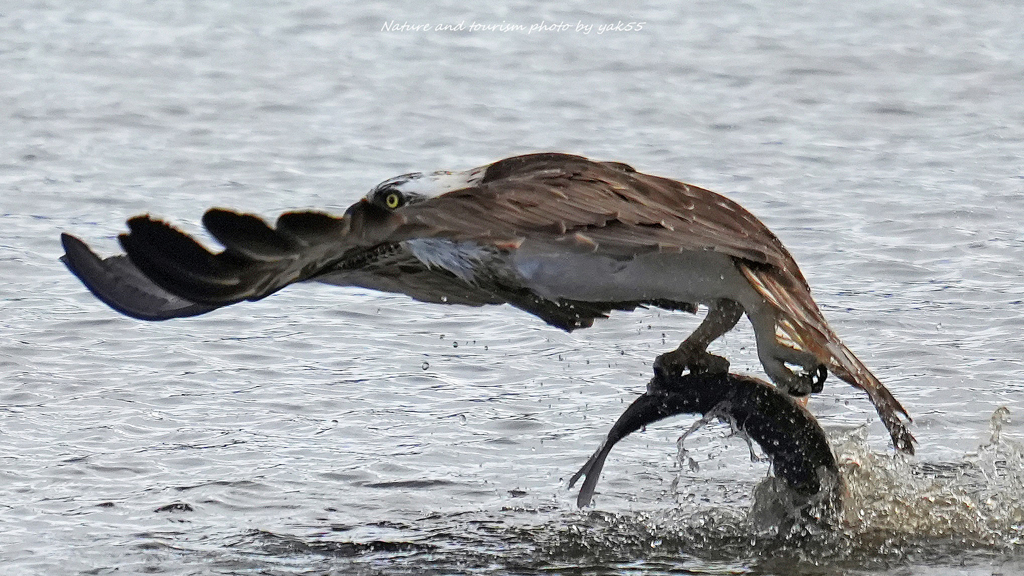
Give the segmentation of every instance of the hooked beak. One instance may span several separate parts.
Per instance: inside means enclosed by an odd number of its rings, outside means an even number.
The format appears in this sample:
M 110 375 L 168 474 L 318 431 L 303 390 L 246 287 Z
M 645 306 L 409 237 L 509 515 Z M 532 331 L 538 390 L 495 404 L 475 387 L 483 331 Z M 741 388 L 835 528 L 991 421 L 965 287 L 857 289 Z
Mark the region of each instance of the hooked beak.
M 351 218 L 355 212 L 369 203 L 366 198 L 362 198 L 357 202 L 349 207 L 345 212 L 343 216 L 345 218 Z

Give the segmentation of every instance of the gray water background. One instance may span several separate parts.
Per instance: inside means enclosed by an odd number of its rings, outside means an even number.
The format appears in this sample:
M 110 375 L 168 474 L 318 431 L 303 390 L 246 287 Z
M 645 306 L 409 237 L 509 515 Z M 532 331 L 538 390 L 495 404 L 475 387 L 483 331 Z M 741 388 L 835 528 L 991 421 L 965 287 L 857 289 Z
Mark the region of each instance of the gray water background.
M 497 3 L 488 8 L 409 2 L 98 2 L 0 3 L 0 574 L 442 574 L 455 573 L 1022 574 L 1024 391 L 1024 232 L 1024 8 L 1013 2 L 658 2 L 631 9 L 612 2 Z M 679 466 L 674 440 L 694 419 L 677 417 L 624 441 L 609 460 L 593 510 L 577 511 L 564 483 L 594 449 L 623 407 L 644 389 L 654 355 L 675 345 L 700 319 L 656 310 L 620 314 L 569 336 L 509 307 L 474 309 L 421 304 L 398 296 L 309 284 L 193 319 L 148 324 L 119 316 L 94 299 L 60 264 L 59 232 L 69 230 L 111 255 L 126 217 L 149 211 L 195 233 L 205 208 L 223 205 L 267 216 L 298 207 L 342 210 L 380 180 L 408 171 L 469 168 L 513 154 L 549 150 L 619 161 L 725 193 L 762 218 L 796 256 L 832 326 L 914 414 L 918 457 L 895 459 L 866 397 L 834 379 L 809 405 L 833 439 L 851 486 L 846 531 L 783 543 L 752 530 L 744 521 L 752 488 L 767 472 L 723 426 L 708 428 L 686 444 L 701 470 Z M 714 346 L 740 371 L 761 374 L 746 324 Z M 435 31 L 434 25 L 524 25 L 528 30 Z M 1005 405 L 1010 419 L 992 444 L 989 418 Z M 428 31 L 382 31 L 386 22 L 431 25 Z M 643 22 L 640 31 L 599 30 L 617 22 Z M 539 23 L 569 23 L 570 30 L 526 32 Z

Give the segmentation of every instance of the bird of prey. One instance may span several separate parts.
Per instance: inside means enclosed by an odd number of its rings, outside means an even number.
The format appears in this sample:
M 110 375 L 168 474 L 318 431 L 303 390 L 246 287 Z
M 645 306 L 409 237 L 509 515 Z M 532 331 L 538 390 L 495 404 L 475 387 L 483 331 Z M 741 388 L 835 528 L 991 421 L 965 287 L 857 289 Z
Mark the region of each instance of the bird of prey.
M 132 218 L 119 240 L 126 254 L 100 259 L 79 239 L 64 233 L 65 263 L 99 299 L 124 314 L 149 321 L 196 315 L 245 300 L 259 300 L 295 282 L 314 281 L 405 294 L 420 301 L 477 306 L 508 303 L 567 331 L 588 327 L 614 310 L 651 306 L 695 312 L 699 303 L 710 309 L 701 324 L 677 349 L 658 356 L 654 368 L 667 374 L 728 371 L 728 361 L 707 352 L 708 344 L 734 327 L 744 313 L 753 326 L 759 360 L 776 387 L 797 397 L 820 391 L 827 370 L 868 394 L 898 450 L 913 453 L 913 438 L 900 416 L 910 419 L 908 412 L 832 331 L 812 298 L 808 285 L 792 256 L 766 226 L 737 203 L 700 187 L 638 172 L 628 165 L 557 153 L 516 156 L 466 171 L 405 174 L 382 182 L 340 216 L 308 211 L 284 213 L 272 227 L 256 216 L 215 208 L 204 213 L 203 226 L 225 248 L 216 254 L 172 226 L 146 215 Z

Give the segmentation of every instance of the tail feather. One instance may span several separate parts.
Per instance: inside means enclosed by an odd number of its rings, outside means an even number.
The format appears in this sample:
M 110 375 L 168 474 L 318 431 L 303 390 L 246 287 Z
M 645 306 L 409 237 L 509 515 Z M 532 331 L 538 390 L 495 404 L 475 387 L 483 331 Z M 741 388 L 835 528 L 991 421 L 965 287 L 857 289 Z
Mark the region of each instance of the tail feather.
M 900 418 L 900 413 L 912 422 L 908 412 L 891 393 L 849 349 L 845 346 L 828 325 L 806 287 L 806 283 L 773 269 L 749 267 L 740 263 L 741 269 L 754 287 L 780 313 L 777 327 L 783 336 L 797 348 L 812 354 L 839 378 L 867 393 L 882 421 L 888 430 L 896 449 L 910 454 L 914 453 L 914 438 Z

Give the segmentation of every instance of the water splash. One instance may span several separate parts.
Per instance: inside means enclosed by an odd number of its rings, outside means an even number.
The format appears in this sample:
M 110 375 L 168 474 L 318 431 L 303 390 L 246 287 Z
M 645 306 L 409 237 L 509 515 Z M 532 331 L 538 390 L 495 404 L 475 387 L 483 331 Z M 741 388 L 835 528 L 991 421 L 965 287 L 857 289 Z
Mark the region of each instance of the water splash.
M 881 571 L 901 571 L 913 566 L 953 567 L 958 574 L 1022 573 L 1024 554 L 1019 549 L 1024 529 L 1024 507 L 1019 496 L 1024 490 L 1024 445 L 1001 434 L 1010 412 L 1002 408 L 993 415 L 991 436 L 976 450 L 951 463 L 919 463 L 910 458 L 869 449 L 863 428 L 833 440 L 845 483 L 843 513 L 838 524 L 808 522 L 766 527 L 756 513 L 773 487 L 772 477 L 755 486 L 752 501 L 724 503 L 721 499 L 667 500 L 661 509 L 635 512 L 572 511 L 554 504 L 531 507 L 507 506 L 497 515 L 487 510 L 431 515 L 409 524 L 368 524 L 369 541 L 349 542 L 344 531 L 325 535 L 318 524 L 309 536 L 262 533 L 231 548 L 242 562 L 265 563 L 269 561 L 316 565 L 353 573 L 370 573 L 385 560 L 390 574 L 492 573 L 496 570 L 520 574 L 581 573 L 717 573 L 827 575 Z M 680 470 L 681 475 L 702 474 Z
M 750 510 L 743 510 L 713 502 L 702 506 L 687 498 L 679 507 L 662 511 L 622 514 L 590 512 L 568 527 L 552 527 L 543 549 L 557 557 L 599 553 L 606 561 L 653 560 L 665 554 L 707 562 L 729 561 L 764 570 L 768 566 L 783 573 L 798 573 L 803 566 L 887 567 L 925 560 L 939 564 L 1009 562 L 1018 567 L 1024 560 L 1020 547 L 1024 538 L 1024 445 L 1000 433 L 1010 414 L 1005 407 L 993 413 L 990 439 L 955 462 L 941 463 L 918 462 L 902 455 L 874 451 L 868 446 L 865 428 L 832 440 L 843 478 L 843 506 L 837 523 L 809 522 L 768 525 L 764 511 L 778 507 L 780 484 L 772 477 L 754 487 Z M 690 459 L 683 452 L 681 465 Z
M 881 454 L 869 450 L 862 435 L 854 435 L 837 446 L 841 468 L 848 491 L 844 508 L 848 530 L 855 534 L 885 533 L 925 539 L 939 539 L 995 548 L 1013 548 L 1024 541 L 1024 445 L 1001 435 L 1002 425 L 1008 421 L 1009 410 L 1001 406 L 992 416 L 990 442 L 980 445 L 977 452 L 967 454 L 957 463 L 916 463 L 899 455 Z

